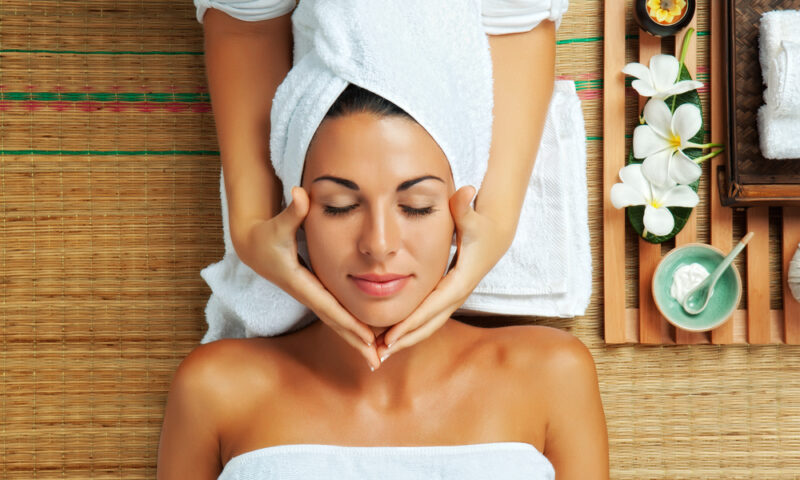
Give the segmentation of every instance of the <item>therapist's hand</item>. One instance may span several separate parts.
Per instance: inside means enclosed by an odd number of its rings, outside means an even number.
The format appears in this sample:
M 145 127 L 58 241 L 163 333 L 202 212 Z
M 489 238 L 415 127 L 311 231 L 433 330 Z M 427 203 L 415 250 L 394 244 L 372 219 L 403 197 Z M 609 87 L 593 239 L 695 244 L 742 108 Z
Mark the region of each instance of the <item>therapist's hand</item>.
M 364 356 L 368 364 L 376 370 L 380 365 L 374 334 L 369 326 L 353 317 L 320 282 L 316 276 L 299 262 L 296 235 L 309 210 L 309 198 L 307 193 L 302 187 L 293 187 L 292 192 L 292 202 L 287 208 L 272 218 L 265 220 L 256 220 L 249 224 L 236 250 L 241 260 L 256 272 L 288 293 L 297 300 L 312 310 L 317 316 Z
M 410 316 L 393 326 L 379 337 L 378 353 L 383 361 L 390 355 L 424 340 L 443 325 L 466 300 L 481 280 L 503 256 L 513 240 L 515 229 L 508 227 L 488 216 L 477 212 L 470 205 L 472 199 L 475 195 L 475 189 L 471 185 L 460 188 L 450 199 L 449 206 L 455 223 L 457 240 L 457 249 L 454 266 Z

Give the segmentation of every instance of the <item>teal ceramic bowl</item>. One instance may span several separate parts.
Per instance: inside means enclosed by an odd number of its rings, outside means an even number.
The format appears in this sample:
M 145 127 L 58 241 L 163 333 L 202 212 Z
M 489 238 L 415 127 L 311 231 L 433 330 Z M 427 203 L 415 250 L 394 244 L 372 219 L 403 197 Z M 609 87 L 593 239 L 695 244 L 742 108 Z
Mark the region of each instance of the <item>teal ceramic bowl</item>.
M 688 331 L 701 332 L 713 329 L 724 323 L 737 307 L 742 293 L 741 279 L 735 265 L 731 264 L 721 276 L 716 285 L 706 308 L 697 315 L 689 315 L 670 293 L 675 271 L 682 266 L 693 263 L 699 263 L 711 274 L 726 256 L 718 249 L 707 244 L 691 243 L 674 249 L 662 258 L 655 271 L 652 282 L 652 293 L 657 307 L 661 313 L 671 324 Z

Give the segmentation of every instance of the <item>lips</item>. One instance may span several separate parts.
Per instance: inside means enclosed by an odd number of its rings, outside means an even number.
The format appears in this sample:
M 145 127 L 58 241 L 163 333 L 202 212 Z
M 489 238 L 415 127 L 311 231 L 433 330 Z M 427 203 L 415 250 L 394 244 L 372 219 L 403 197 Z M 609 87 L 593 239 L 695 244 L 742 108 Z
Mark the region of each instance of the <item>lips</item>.
M 400 291 L 407 283 L 412 275 L 390 274 L 372 274 L 354 275 L 350 277 L 355 283 L 361 291 L 371 296 L 378 297 L 384 297 L 392 295 Z

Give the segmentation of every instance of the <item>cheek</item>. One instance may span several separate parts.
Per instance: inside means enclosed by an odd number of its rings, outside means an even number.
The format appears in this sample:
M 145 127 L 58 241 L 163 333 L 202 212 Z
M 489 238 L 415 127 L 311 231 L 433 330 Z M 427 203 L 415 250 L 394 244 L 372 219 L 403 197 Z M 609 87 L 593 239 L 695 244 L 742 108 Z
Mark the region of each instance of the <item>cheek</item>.
M 410 221 L 406 226 L 409 250 L 419 264 L 425 267 L 423 271 L 436 282 L 441 278 L 446 268 L 454 230 L 454 224 L 448 210 L 444 215 L 424 221 Z
M 331 218 L 322 213 L 322 208 L 312 206 L 305 220 L 304 226 L 311 266 L 315 273 L 326 286 L 332 282 L 335 273 L 341 269 L 345 258 L 349 255 L 349 246 L 353 244 L 352 235 L 353 229 L 347 227 L 347 221 L 340 218 Z

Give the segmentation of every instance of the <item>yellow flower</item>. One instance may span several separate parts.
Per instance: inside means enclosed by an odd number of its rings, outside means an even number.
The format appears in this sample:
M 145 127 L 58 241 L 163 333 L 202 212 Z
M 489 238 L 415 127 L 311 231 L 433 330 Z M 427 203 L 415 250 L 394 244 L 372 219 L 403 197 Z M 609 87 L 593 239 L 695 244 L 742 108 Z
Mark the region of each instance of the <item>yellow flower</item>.
M 648 14 L 659 22 L 669 24 L 680 18 L 680 16 L 686 4 L 685 0 L 648 0 L 646 6 L 647 6 Z

